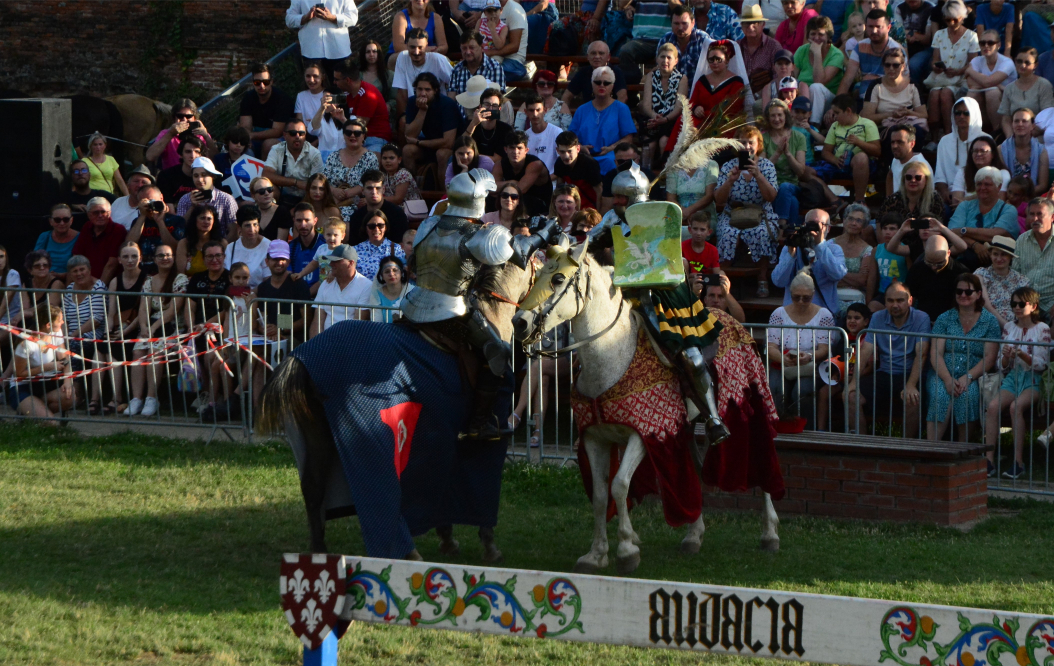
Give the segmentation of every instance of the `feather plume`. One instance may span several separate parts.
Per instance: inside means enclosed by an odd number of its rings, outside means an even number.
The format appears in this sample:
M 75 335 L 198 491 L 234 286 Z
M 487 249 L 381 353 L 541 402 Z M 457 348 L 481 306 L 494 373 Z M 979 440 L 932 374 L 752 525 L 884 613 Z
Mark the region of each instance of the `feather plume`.
M 727 148 L 733 148 L 741 151 L 743 147 L 739 140 L 719 138 L 704 138 L 696 141 L 682 154 L 676 163 L 668 163 L 667 168 L 682 170 L 690 170 L 704 166 L 718 153 Z
M 690 101 L 682 96 L 678 96 L 682 105 L 681 132 L 664 168 L 650 185 L 653 186 L 664 179 L 671 169 L 690 169 L 705 165 L 707 161 L 720 151 L 732 147 L 742 150 L 742 145 L 736 140 L 721 138 L 728 135 L 746 123 L 746 116 L 743 112 L 727 118 L 728 109 L 737 100 L 733 99 L 725 99 L 703 118 L 699 126 L 695 127 Z
M 682 95 L 678 95 L 678 99 L 681 105 L 682 112 L 681 117 L 681 131 L 677 142 L 672 150 L 670 155 L 667 160 L 667 165 L 675 163 L 680 156 L 695 139 L 696 135 L 692 112 L 692 107 L 688 99 Z

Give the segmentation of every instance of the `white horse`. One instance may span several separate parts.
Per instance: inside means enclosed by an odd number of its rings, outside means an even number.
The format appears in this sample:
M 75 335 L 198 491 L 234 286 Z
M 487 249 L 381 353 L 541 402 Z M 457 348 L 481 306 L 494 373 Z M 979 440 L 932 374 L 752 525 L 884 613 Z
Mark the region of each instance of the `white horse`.
M 597 399 L 622 379 L 634 357 L 640 324 L 606 270 L 590 257 L 584 242 L 569 251 L 554 245 L 548 252 L 549 259 L 514 319 L 517 339 L 528 340 L 569 320 L 571 324 L 582 368 L 576 383 L 577 392 L 589 399 Z M 619 447 L 621 463 L 609 487 L 618 514 L 618 544 L 616 550 L 616 569 L 622 575 L 636 570 L 640 560 L 640 539 L 632 527 L 627 502 L 632 475 L 647 454 L 643 440 L 636 430 L 626 426 L 605 423 L 589 426 L 581 435 L 592 473 L 594 524 L 593 542 L 590 551 L 579 559 L 574 568 L 575 572 L 594 573 L 607 567 L 609 549 L 606 523 L 608 504 L 608 475 L 613 447 Z M 772 552 L 779 550 L 778 518 L 769 495 L 765 493 L 761 547 Z M 701 510 L 698 519 L 690 524 L 680 547 L 681 553 L 694 554 L 699 551 L 705 528 Z M 689 401 L 688 418 L 692 419 L 700 413 Z

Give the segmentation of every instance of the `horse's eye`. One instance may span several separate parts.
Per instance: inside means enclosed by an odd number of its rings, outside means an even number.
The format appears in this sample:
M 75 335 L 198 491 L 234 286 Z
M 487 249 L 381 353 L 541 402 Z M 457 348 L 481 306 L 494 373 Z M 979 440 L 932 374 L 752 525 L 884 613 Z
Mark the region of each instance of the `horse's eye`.
M 562 284 L 566 281 L 566 276 L 557 272 L 552 279 L 552 284 L 557 286 Z

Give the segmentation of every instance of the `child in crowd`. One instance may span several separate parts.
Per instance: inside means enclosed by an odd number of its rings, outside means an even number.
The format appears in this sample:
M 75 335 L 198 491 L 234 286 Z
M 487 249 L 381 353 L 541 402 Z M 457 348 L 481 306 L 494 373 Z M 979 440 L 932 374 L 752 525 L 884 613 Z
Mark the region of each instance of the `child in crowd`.
M 788 106 L 792 106 L 799 93 L 799 83 L 797 79 L 792 76 L 787 76 L 780 80 L 777 95 L 779 99 L 787 103 Z
M 682 259 L 685 265 L 685 272 L 690 275 L 694 273 L 711 273 L 722 274 L 719 265 L 719 256 L 716 247 L 707 241 L 712 234 L 711 220 L 709 214 L 704 210 L 698 210 L 689 217 L 688 226 L 690 237 L 682 242 Z
M 850 16 L 847 29 L 842 36 L 845 41 L 843 50 L 847 55 L 855 49 L 859 41 L 865 39 L 865 22 L 862 13 L 856 13 Z
M 235 262 L 230 269 L 230 282 L 226 294 L 233 302 L 233 307 L 226 311 L 223 322 L 223 338 L 225 342 L 235 342 L 246 347 L 252 347 L 251 323 L 248 315 L 247 296 L 251 300 L 251 289 L 249 288 L 250 270 L 245 262 Z M 238 347 L 232 346 L 218 353 L 205 356 L 209 361 L 210 384 L 212 388 L 209 404 L 214 408 L 217 402 L 226 402 L 232 393 L 229 384 L 230 376 L 226 373 L 231 363 L 238 363 L 240 359 L 247 360 L 248 355 Z M 201 405 L 200 411 L 207 409 L 207 405 Z
M 599 224 L 602 218 L 600 214 L 596 209 L 590 208 L 586 208 L 575 213 L 572 217 L 572 223 L 573 235 L 577 243 L 583 243 L 589 231 Z
M 806 139 L 806 145 L 805 164 L 810 165 L 814 162 L 816 144 L 823 144 L 825 137 L 810 121 L 812 110 L 812 104 L 810 99 L 805 97 L 796 97 L 791 105 L 793 120 L 792 130 L 803 134 Z
M 885 308 L 884 295 L 886 290 L 894 280 L 903 282 L 907 275 L 907 258 L 889 251 L 885 245 L 894 237 L 901 225 L 899 217 L 896 213 L 887 213 L 881 217 L 878 223 L 878 232 L 879 242 L 875 250 L 875 259 L 878 265 L 880 281 L 873 301 L 868 305 L 873 313 Z
M 384 178 L 384 200 L 397 205 L 401 205 L 407 200 L 418 200 L 422 198 L 415 179 L 402 165 L 401 152 L 395 144 L 387 144 L 382 147 L 379 160 Z
M 508 34 L 508 26 L 501 18 L 502 5 L 499 0 L 486 0 L 483 12 L 483 19 L 479 24 L 479 33 L 483 39 L 482 47 L 485 51 L 493 49 L 495 50 L 504 48 Z
M 1030 177 L 1022 175 L 1013 178 L 1010 182 L 1007 189 L 1006 199 L 1007 203 L 1015 207 L 1017 211 L 1020 232 L 1023 233 L 1030 230 L 1031 228 L 1026 219 L 1026 215 L 1028 203 L 1035 195 L 1035 185 Z
M 346 225 L 342 219 L 331 217 L 324 226 L 324 237 L 326 245 L 319 247 L 313 258 L 302 271 L 294 275 L 294 279 L 301 279 L 318 269 L 320 271 L 319 280 L 312 285 L 310 292 L 313 297 L 322 283 L 330 278 L 330 262 L 329 257 L 336 248 L 343 243 L 346 233 Z
M 844 364 L 845 375 L 832 385 L 824 381 L 818 392 L 817 401 L 817 411 L 818 429 L 827 431 L 829 411 L 840 408 L 839 395 L 848 401 L 850 417 L 849 428 L 855 428 L 856 395 L 858 391 L 860 376 L 869 377 L 873 370 L 873 344 L 864 338 L 860 338 L 860 359 L 856 357 L 857 340 L 870 323 L 872 311 L 861 302 L 849 304 L 846 311 L 845 329 L 847 333 L 848 347 L 843 347 L 840 335 L 832 335 L 831 358 L 840 360 Z M 829 367 L 829 377 L 837 371 L 832 363 Z M 861 413 L 866 413 L 861 401 Z

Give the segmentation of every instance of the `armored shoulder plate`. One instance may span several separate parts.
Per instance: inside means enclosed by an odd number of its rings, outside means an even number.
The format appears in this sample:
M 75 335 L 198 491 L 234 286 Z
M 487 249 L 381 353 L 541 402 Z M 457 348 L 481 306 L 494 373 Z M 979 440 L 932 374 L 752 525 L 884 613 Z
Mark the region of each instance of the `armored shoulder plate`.
M 422 222 L 419 226 L 413 242 L 413 246 L 415 249 L 436 226 L 440 220 L 440 216 L 431 216 Z
M 466 249 L 480 262 L 489 265 L 499 265 L 509 260 L 513 254 L 513 249 L 511 244 L 512 234 L 503 226 L 495 224 L 483 227 L 471 235 L 465 245 Z

